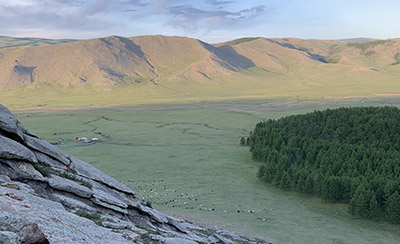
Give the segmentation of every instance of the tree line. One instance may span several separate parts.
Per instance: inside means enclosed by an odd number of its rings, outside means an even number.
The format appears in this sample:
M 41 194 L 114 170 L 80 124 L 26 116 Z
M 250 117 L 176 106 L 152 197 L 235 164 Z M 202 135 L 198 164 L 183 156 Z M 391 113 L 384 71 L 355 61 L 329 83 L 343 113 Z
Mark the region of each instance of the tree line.
M 258 123 L 248 138 L 242 138 L 240 144 L 249 145 L 253 160 L 263 161 L 263 165 L 259 168 L 257 176 L 263 181 L 276 186 L 284 190 L 295 190 L 305 194 L 317 195 L 330 202 L 339 203 L 348 203 L 348 209 L 351 214 L 362 217 L 373 219 L 384 219 L 394 223 L 400 223 L 400 110 L 395 107 L 365 107 L 330 109 L 299 115 L 288 116 L 277 120 L 270 120 Z

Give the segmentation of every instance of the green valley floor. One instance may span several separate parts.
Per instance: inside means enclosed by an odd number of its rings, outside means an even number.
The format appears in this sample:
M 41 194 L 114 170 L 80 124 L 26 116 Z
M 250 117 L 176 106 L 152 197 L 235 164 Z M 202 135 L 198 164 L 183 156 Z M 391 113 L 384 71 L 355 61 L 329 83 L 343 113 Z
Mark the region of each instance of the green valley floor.
M 374 222 L 351 217 L 347 212 L 347 206 L 339 204 L 328 204 L 317 198 L 304 196 L 291 192 L 284 192 L 262 183 L 255 177 L 260 164 L 251 160 L 248 147 L 239 146 L 239 141 L 242 136 L 247 136 L 257 122 L 270 118 L 277 118 L 288 115 L 308 112 L 316 109 L 335 108 L 342 106 L 393 105 L 400 105 L 400 99 L 375 99 L 370 100 L 354 99 L 335 101 L 298 101 L 286 102 L 250 101 L 238 103 L 215 103 L 184 105 L 123 107 L 110 109 L 97 109 L 77 111 L 21 112 L 17 114 L 18 119 L 31 131 L 46 140 L 55 142 L 60 138 L 72 140 L 77 137 L 98 138 L 98 143 L 68 143 L 59 146 L 62 150 L 92 164 L 104 172 L 128 185 L 137 192 L 140 199 L 167 213 L 185 218 L 202 224 L 216 225 L 241 233 L 254 236 L 261 236 L 283 243 L 398 243 L 400 239 L 400 227 L 381 222 Z

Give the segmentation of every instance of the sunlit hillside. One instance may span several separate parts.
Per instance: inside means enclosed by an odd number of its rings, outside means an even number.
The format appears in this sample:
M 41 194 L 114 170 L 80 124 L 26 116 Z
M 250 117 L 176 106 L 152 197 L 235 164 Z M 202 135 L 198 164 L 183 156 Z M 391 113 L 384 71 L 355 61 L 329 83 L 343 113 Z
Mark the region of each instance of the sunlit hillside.
M 0 50 L 0 86 L 2 102 L 13 109 L 45 107 L 93 107 L 172 102 L 189 102 L 207 100 L 251 99 L 258 98 L 340 98 L 350 96 L 379 96 L 396 95 L 400 76 L 400 39 L 380 40 L 358 43 L 347 43 L 343 41 L 309 40 L 290 38 L 286 39 L 246 38 L 213 45 L 194 39 L 184 37 L 142 36 L 127 38 L 116 36 L 86 40 L 60 44 L 6 48 Z

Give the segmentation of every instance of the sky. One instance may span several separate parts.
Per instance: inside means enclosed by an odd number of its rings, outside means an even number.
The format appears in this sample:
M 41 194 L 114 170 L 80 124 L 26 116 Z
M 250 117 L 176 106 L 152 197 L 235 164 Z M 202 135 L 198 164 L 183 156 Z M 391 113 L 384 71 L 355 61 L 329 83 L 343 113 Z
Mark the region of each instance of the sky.
M 309 39 L 338 39 L 345 38 L 366 37 L 383 39 L 400 37 L 400 0 L 394 0 L 217 0 L 64 0 L 0 0 L 0 36 L 29 37 L 87 39 L 115 35 L 128 37 L 142 35 L 161 35 L 193 37 L 211 43 L 216 43 L 243 37 L 293 37 Z

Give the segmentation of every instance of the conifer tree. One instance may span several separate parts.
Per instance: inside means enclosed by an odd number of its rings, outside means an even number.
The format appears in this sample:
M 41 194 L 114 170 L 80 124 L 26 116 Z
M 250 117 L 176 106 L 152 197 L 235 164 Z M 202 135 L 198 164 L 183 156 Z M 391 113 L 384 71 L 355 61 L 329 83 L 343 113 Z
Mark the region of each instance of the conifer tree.
M 398 124 L 400 120 L 400 110 L 395 107 L 362 107 L 358 108 L 342 108 L 331 110 L 317 111 L 303 115 L 295 115 L 276 120 L 271 119 L 257 124 L 254 130 L 249 137 L 241 139 L 241 144 L 249 145 L 253 160 L 264 162 L 256 175 L 265 182 L 286 190 L 291 189 L 308 194 L 315 194 L 330 202 L 338 202 L 349 203 L 349 212 L 360 217 L 377 219 L 384 214 L 391 217 L 391 221 L 396 222 L 398 206 L 394 200 L 400 192 L 400 132 Z
M 387 201 L 387 205 L 386 209 L 387 215 L 390 221 L 394 223 L 400 223 L 400 194 L 396 191 L 389 197 Z

